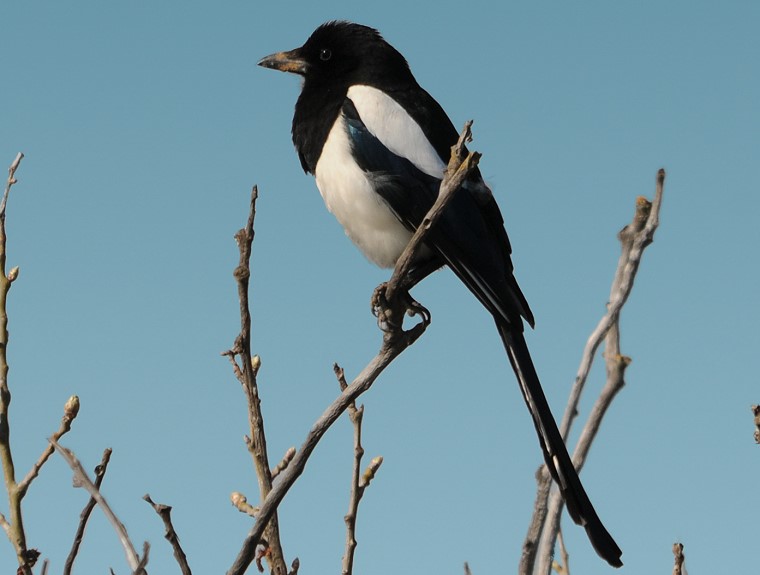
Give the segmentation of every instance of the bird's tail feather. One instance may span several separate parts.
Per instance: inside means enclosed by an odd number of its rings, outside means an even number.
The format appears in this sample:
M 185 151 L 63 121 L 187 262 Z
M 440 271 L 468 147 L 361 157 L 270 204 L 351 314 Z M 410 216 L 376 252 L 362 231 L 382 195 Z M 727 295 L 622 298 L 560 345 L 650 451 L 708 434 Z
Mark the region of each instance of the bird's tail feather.
M 548 470 L 558 486 L 571 517 L 577 524 L 583 525 L 594 548 L 600 556 L 613 566 L 620 567 L 622 552 L 599 518 L 577 474 L 547 402 L 534 367 L 531 357 L 522 333 L 514 331 L 512 327 L 497 321 L 497 325 L 511 364 L 519 382 L 525 400 L 534 422 Z

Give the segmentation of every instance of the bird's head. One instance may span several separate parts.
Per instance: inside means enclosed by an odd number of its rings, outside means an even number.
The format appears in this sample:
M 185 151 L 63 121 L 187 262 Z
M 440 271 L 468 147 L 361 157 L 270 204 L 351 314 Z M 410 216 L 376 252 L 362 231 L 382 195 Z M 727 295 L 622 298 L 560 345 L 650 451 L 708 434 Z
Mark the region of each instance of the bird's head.
M 370 27 L 343 21 L 332 21 L 319 26 L 312 34 L 303 46 L 286 52 L 279 52 L 266 57 L 258 62 L 259 66 L 302 75 L 306 84 L 315 85 L 319 84 L 330 85 L 376 84 L 385 81 L 408 81 L 411 77 L 407 63 L 401 54 L 385 41 L 378 31 Z

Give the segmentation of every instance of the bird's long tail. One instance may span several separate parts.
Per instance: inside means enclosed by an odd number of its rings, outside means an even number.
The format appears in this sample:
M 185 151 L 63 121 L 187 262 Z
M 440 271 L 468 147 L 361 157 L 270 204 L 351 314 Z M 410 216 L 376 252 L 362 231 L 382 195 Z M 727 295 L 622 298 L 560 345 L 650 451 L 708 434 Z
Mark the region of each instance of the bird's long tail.
M 569 455 L 542 389 L 523 335 L 497 320 L 497 325 L 511 364 L 519 382 L 525 400 L 536 428 L 548 470 L 557 484 L 572 519 L 578 524 L 584 526 L 592 545 L 599 555 L 614 567 L 622 566 L 621 556 L 622 552 L 599 518 L 582 484 Z

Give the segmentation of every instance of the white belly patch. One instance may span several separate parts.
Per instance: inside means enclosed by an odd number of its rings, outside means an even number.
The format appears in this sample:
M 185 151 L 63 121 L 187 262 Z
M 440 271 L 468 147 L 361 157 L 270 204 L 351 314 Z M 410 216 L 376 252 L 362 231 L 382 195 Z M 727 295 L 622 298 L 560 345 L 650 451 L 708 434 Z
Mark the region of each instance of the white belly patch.
M 381 267 L 393 267 L 409 241 L 412 235 L 399 221 L 385 202 L 373 189 L 371 181 L 367 175 L 356 163 L 350 153 L 351 148 L 344 119 L 340 115 L 325 143 L 315 169 L 315 175 L 317 186 L 329 211 L 333 214 L 344 228 L 347 235 L 359 248 L 369 260 Z

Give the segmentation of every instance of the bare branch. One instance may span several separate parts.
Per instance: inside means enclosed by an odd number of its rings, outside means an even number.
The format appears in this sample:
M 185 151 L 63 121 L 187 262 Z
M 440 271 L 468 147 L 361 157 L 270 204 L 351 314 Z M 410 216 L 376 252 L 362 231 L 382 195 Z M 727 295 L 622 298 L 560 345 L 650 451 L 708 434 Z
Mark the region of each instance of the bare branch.
M 518 571 L 518 575 L 530 575 L 534 570 L 535 561 L 548 510 L 548 505 L 552 484 L 550 475 L 546 466 L 542 464 L 537 470 L 535 475 L 537 486 L 536 500 L 534 506 L 534 512 L 523 545 Z
M 472 575 L 471 569 L 470 568 L 468 562 L 465 562 L 464 565 L 464 575 Z
M 664 170 L 659 170 L 654 201 L 650 203 L 643 197 L 637 198 L 634 220 L 620 232 L 621 254 L 612 284 L 610 298 L 606 313 L 592 333 L 585 346 L 578 374 L 570 395 L 560 430 L 566 439 L 572 423 L 578 414 L 578 404 L 599 345 L 605 340 L 606 350 L 607 381 L 589 415 L 573 455 L 573 465 L 580 472 L 604 415 L 615 396 L 624 384 L 624 372 L 631 359 L 620 354 L 619 339 L 619 315 L 630 294 L 644 249 L 651 243 L 659 222 L 659 211 L 661 206 L 665 174 Z M 521 575 L 533 574 L 536 556 L 539 560 L 538 574 L 548 574 L 551 568 L 551 558 L 559 527 L 559 519 L 564 503 L 558 492 L 550 496 L 551 478 L 543 464 L 537 474 L 537 494 L 533 517 L 524 544 L 519 569 Z
M 253 239 L 255 235 L 254 226 L 258 188 L 254 186 L 251 193 L 249 215 L 245 228 L 238 231 L 235 237 L 240 252 L 239 263 L 233 274 L 237 282 L 240 306 L 241 330 L 232 349 L 222 354 L 228 356 L 233 365 L 233 371 L 242 385 L 247 398 L 250 436 L 248 447 L 252 456 L 259 486 L 260 497 L 263 501 L 272 489 L 273 474 L 268 459 L 264 423 L 256 377 L 261 364 L 260 357 L 251 355 L 251 321 L 249 300 L 250 266 Z M 265 555 L 275 575 L 286 575 L 287 568 L 281 546 L 277 515 L 275 511 L 266 527 L 265 535 L 269 548 Z M 240 365 L 235 361 L 236 356 L 240 358 Z
M 573 463 L 578 473 L 582 469 L 589 452 L 591 445 L 597 434 L 607 410 L 618 393 L 625 386 L 624 377 L 625 368 L 631 363 L 631 359 L 620 354 L 619 345 L 619 325 L 617 320 L 607 333 L 605 351 L 607 370 L 607 380 L 591 410 L 580 436 L 573 454 Z M 551 564 L 550 560 L 556 539 L 560 531 L 560 520 L 564 502 L 559 492 L 555 490 L 550 497 L 544 530 L 543 549 L 539 548 L 539 573 L 543 573 L 546 566 Z
M 12 283 L 18 275 L 18 268 L 14 268 L 6 274 L 7 245 L 6 226 L 5 228 L 7 203 L 11 189 L 17 182 L 15 175 L 23 156 L 20 152 L 9 167 L 9 173 L 0 207 L 0 462 L 2 466 L 5 486 L 8 495 L 9 507 L 9 518 L 0 515 L 0 523 L 14 548 L 19 566 L 18 572 L 22 575 L 32 575 L 31 550 L 27 550 L 21 503 L 24 495 L 17 484 L 10 441 L 9 408 L 11 401 L 11 394 L 7 378 L 9 369 L 6 352 L 9 338 L 8 334 L 7 297 Z
M 143 543 L 143 553 L 137 568 L 133 570 L 132 575 L 143 575 L 146 573 L 145 568 L 147 565 L 149 559 L 150 545 L 147 541 Z
M 84 535 L 85 528 L 92 511 L 97 503 L 95 499 L 91 496 L 80 515 L 80 520 L 71 549 L 64 566 L 63 575 L 70 575 L 75 560 Z M 100 463 L 95 469 L 95 487 L 99 490 L 105 475 L 112 451 L 110 448 L 105 449 Z
M 74 473 L 74 485 L 83 487 L 96 501 L 115 530 L 124 550 L 130 568 L 136 575 L 146 575 L 143 563 L 136 551 L 130 539 L 124 526 L 112 510 L 96 486 L 90 479 L 73 452 L 61 446 L 58 442 L 51 438 L 50 440 L 57 452 L 62 456 Z
M 558 562 L 554 561 L 552 565 L 553 570 L 559 575 L 570 575 L 569 564 L 569 555 L 565 546 L 561 528 L 558 531 L 558 540 L 559 544 L 562 563 L 560 565 Z
M 652 243 L 654 234 L 659 224 L 659 212 L 662 200 L 665 173 L 662 169 L 658 172 L 655 196 L 652 204 L 642 197 L 637 198 L 636 211 L 633 221 L 620 232 L 619 236 L 622 246 L 622 251 L 611 290 L 607 311 L 590 336 L 585 347 L 574 387 L 571 393 L 560 428 L 563 438 L 567 437 L 573 421 L 577 415 L 578 403 L 593 362 L 597 350 L 607 332 L 618 318 L 621 310 L 630 295 L 644 249 Z
M 361 470 L 361 462 L 364 452 L 361 441 L 364 405 L 357 407 L 353 401 L 348 407 L 348 413 L 354 429 L 354 456 L 351 487 L 348 513 L 343 517 L 346 524 L 346 546 L 342 563 L 342 575 L 351 575 L 353 571 L 353 563 L 357 541 L 355 535 L 359 504 L 366 489 L 374 477 L 382 462 L 382 457 L 375 457 L 362 475 Z M 335 363 L 334 370 L 340 386 L 343 391 L 348 387 L 343 369 Z
M 154 503 L 148 493 L 142 498 L 150 504 L 163 521 L 165 529 L 165 538 L 172 546 L 174 556 L 181 569 L 182 575 L 191 575 L 191 570 L 188 564 L 186 556 L 180 544 L 178 536 L 173 526 L 171 519 L 171 513 L 172 507 L 167 505 Z
M 391 342 L 385 337 L 380 351 L 346 389 L 333 402 L 315 422 L 286 470 L 280 474 L 277 481 L 260 507 L 256 522 L 246 538 L 236 560 L 227 575 L 242 575 L 253 560 L 256 546 L 263 535 L 264 527 L 286 494 L 304 470 L 307 461 L 317 444 L 332 425 L 355 399 L 368 390 L 387 366 L 407 347 L 413 343 L 422 331 L 416 326 Z
M 683 552 L 684 547 L 683 544 L 677 542 L 673 544 L 674 564 L 673 575 L 685 575 L 685 570 L 683 566 L 685 559 Z

